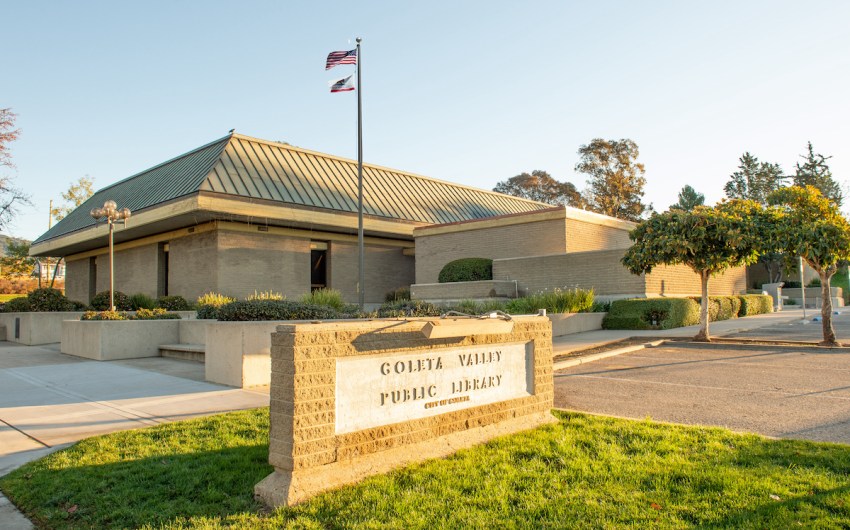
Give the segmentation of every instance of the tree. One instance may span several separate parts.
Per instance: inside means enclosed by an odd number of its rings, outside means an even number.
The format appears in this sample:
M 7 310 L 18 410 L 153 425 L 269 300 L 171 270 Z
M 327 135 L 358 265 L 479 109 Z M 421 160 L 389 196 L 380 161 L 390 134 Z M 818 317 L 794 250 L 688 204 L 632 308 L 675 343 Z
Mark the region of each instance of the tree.
M 653 213 L 648 219 L 641 222 L 630 234 L 633 244 L 622 259 L 624 266 L 634 274 L 650 273 L 657 265 L 685 264 L 700 276 L 701 290 L 700 330 L 694 340 L 709 342 L 708 284 L 710 277 L 732 267 L 749 264 L 756 260 L 760 246 L 760 232 L 764 230 L 762 208 L 756 202 L 739 200 L 721 204 L 715 207 L 698 206 L 691 211 L 672 209 L 663 213 Z
M 786 177 L 779 165 L 766 162 L 761 162 L 749 152 L 745 152 L 739 160 L 738 170 L 733 173 L 724 188 L 727 198 L 734 199 L 752 200 L 762 205 L 767 205 L 767 196 L 774 191 L 784 186 Z
M 691 211 L 697 206 L 703 206 L 705 201 L 705 196 L 702 194 L 697 192 L 689 185 L 685 185 L 679 193 L 678 196 L 678 202 L 670 206 L 670 209 L 678 209 L 687 211 Z
M 807 154 L 801 156 L 804 160 L 802 166 L 798 161 L 796 165 L 796 172 L 793 178 L 793 185 L 803 187 L 808 186 L 812 186 L 818 189 L 823 196 L 832 201 L 839 207 L 843 204 L 843 194 L 838 184 L 833 179 L 831 171 L 826 163 L 829 158 L 822 155 L 814 153 L 812 143 L 809 141 L 807 145 Z
M 0 269 L 3 277 L 18 276 L 29 276 L 32 272 L 36 262 L 35 258 L 29 256 L 30 245 L 27 241 L 13 239 L 9 238 L 6 244 L 6 255 L 0 258 Z
M 840 213 L 836 202 L 822 195 L 818 188 L 811 186 L 802 187 L 793 186 L 778 190 L 768 197 L 770 204 L 776 205 L 774 225 L 771 238 L 777 251 L 784 252 L 789 262 L 800 256 L 818 273 L 821 282 L 823 345 L 832 346 L 836 345 L 836 338 L 832 325 L 832 304 L 830 294 L 830 280 L 837 271 L 841 261 L 850 259 L 850 224 Z
M 83 203 L 94 194 L 93 187 L 93 180 L 86 176 L 73 183 L 72 183 L 68 190 L 60 195 L 66 202 L 63 206 L 55 207 L 52 213 L 53 217 L 57 222 L 66 217 L 72 211 Z
M 588 208 L 592 211 L 627 220 L 638 221 L 647 212 L 651 210 L 651 205 L 646 205 L 642 201 L 646 181 L 644 177 L 645 171 L 643 164 L 637 162 L 639 152 L 637 144 L 630 139 L 606 140 L 597 138 L 579 148 L 580 162 L 574 167 L 577 172 L 587 174 L 590 187 L 586 190 L 584 199 Z
M 16 214 L 21 204 L 30 204 L 29 196 L 14 186 L 12 178 L 8 176 L 0 176 L 0 229 L 4 228 Z M 9 144 L 17 139 L 21 130 L 14 128 L 17 115 L 12 112 L 10 108 L 2 108 L 0 112 L 0 167 L 14 169 L 9 148 Z
M 509 179 L 498 183 L 493 190 L 497 192 L 554 205 L 565 204 L 569 206 L 582 207 L 581 195 L 572 183 L 559 181 L 550 176 L 546 171 L 538 170 L 533 170 L 531 174 L 525 172 Z
M 733 173 L 724 188 L 727 197 L 731 199 L 741 199 L 754 201 L 764 206 L 767 206 L 767 197 L 773 192 L 785 186 L 785 182 L 787 178 L 779 165 L 766 162 L 761 162 L 749 152 L 745 152 L 739 160 L 738 170 Z M 774 283 L 782 281 L 783 275 L 783 255 L 775 252 L 763 252 L 757 261 L 763 265 L 768 275 L 769 283 Z

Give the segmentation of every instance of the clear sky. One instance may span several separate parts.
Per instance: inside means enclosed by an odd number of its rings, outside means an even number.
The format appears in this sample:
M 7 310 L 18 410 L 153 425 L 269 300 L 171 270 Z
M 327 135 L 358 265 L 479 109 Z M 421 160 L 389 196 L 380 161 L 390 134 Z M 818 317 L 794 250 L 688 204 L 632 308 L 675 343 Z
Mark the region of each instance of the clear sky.
M 228 130 L 346 157 L 356 158 L 356 93 L 329 94 L 326 81 L 353 71 L 352 66 L 323 70 L 327 52 L 353 48 L 355 36 L 363 37 L 364 157 L 365 161 L 486 189 L 520 172 L 543 169 L 584 189 L 584 179 L 574 172 L 578 147 L 596 137 L 634 139 L 646 168 L 646 199 L 662 210 L 675 201 L 682 186 L 689 183 L 715 203 L 744 150 L 791 171 L 809 139 L 826 156 L 838 181 L 850 179 L 850 2 L 842 1 L 593 1 L 522 1 L 335 2 L 231 1 L 57 2 L 0 0 L 5 51 L 0 72 L 0 107 L 13 107 L 23 136 L 11 146 L 18 185 L 32 195 L 34 207 L 25 209 L 7 233 L 33 239 L 47 229 L 48 203 L 80 177 L 89 175 L 98 189 L 226 134 Z

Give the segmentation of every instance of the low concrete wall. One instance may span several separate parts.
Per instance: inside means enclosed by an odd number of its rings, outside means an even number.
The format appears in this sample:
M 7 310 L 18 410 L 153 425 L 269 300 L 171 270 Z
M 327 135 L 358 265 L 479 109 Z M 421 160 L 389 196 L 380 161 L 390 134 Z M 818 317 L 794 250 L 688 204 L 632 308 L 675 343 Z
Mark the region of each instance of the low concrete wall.
M 62 322 L 66 320 L 79 320 L 84 312 L 24 312 L 20 313 L 0 313 L 0 324 L 6 327 L 6 336 L 5 340 L 27 345 L 40 345 L 60 342 L 62 333 Z
M 206 325 L 216 320 L 192 319 L 190 320 L 183 320 L 179 321 L 179 339 L 178 343 L 183 344 L 206 344 Z
M 602 321 L 607 313 L 603 312 L 597 312 L 593 313 L 556 313 L 547 315 L 552 324 L 552 333 L 553 337 L 562 336 L 577 333 L 602 329 Z
M 228 322 L 210 321 L 206 326 L 205 377 L 207 381 L 238 387 L 249 387 L 269 384 L 271 376 L 271 362 L 270 358 L 271 336 L 281 324 L 290 322 L 280 321 L 246 322 Z
M 456 300 L 498 298 L 515 298 L 517 294 L 517 286 L 514 281 L 494 280 L 440 283 L 411 284 L 411 298 L 419 300 L 437 301 L 444 300 Z
M 62 322 L 61 353 L 97 360 L 111 360 L 160 356 L 159 345 L 178 343 L 180 320 L 110 321 L 91 321 L 67 320 Z

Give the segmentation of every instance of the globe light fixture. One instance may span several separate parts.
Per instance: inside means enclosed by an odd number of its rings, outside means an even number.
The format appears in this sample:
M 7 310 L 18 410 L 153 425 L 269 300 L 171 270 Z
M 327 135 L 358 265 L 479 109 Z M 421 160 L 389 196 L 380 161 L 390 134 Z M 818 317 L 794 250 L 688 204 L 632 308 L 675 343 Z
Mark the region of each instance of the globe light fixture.
M 90 215 L 97 221 L 105 217 L 109 227 L 109 252 L 110 310 L 115 312 L 114 297 L 114 245 L 113 241 L 114 227 L 115 223 L 120 221 L 126 226 L 127 219 L 131 216 L 131 211 L 127 208 L 118 210 L 116 202 L 112 200 L 107 200 L 104 204 L 102 208 L 95 208 L 90 211 Z

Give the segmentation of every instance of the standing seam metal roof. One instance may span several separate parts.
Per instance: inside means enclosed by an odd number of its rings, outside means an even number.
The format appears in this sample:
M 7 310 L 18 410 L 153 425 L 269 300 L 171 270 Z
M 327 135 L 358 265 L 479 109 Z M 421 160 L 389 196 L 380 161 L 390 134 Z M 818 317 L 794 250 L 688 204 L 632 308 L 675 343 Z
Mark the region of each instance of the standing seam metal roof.
M 205 191 L 352 213 L 357 213 L 357 165 L 355 161 L 235 134 L 231 134 L 100 190 L 33 243 L 37 244 L 96 224 L 89 214 L 90 208 L 102 206 L 104 200 L 114 200 L 122 207 L 137 211 L 193 193 Z M 378 217 L 433 224 L 448 223 L 552 208 L 550 205 L 450 183 L 364 163 L 364 213 Z

